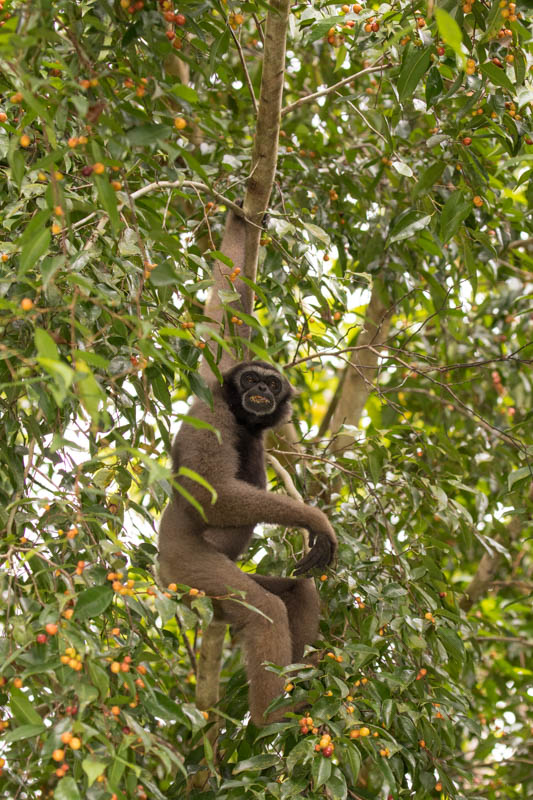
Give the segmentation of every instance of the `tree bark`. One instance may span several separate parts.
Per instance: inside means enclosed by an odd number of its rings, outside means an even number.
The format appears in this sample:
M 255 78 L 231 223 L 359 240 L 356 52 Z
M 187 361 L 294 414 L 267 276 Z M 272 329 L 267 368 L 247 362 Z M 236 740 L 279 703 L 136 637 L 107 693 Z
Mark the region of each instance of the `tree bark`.
M 387 338 L 390 326 L 390 312 L 383 300 L 383 289 L 374 284 L 370 301 L 366 310 L 364 326 L 357 340 L 357 346 L 368 345 L 368 349 L 354 351 L 342 379 L 342 389 L 339 396 L 335 399 L 336 405 L 332 415 L 330 427 L 333 434 L 337 433 L 345 423 L 357 427 L 367 399 L 374 386 L 380 346 Z M 338 454 L 349 448 L 353 443 L 353 435 L 341 432 L 332 443 L 331 451 Z
M 263 218 L 269 203 L 276 171 L 282 97 L 285 69 L 285 49 L 289 12 L 289 0 L 275 0 L 271 5 L 267 18 L 263 69 L 256 132 L 250 173 L 243 208 L 246 225 L 244 275 L 256 283 L 258 257 Z M 204 633 L 201 648 L 197 682 L 196 700 L 198 707 L 207 710 L 218 702 L 219 681 L 225 626 L 219 622 L 212 622 Z M 251 314 L 253 307 L 253 292 L 243 283 L 241 298 L 244 311 Z M 204 785 L 208 777 L 206 770 L 194 777 L 193 786 Z M 214 741 L 218 732 L 218 728 L 215 724 L 212 735 Z

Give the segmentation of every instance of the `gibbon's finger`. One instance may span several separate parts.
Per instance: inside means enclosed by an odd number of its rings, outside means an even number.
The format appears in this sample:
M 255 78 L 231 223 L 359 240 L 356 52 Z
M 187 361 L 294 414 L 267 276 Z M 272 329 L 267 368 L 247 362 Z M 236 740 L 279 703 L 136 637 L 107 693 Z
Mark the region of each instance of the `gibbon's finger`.
M 295 575 L 299 575 L 316 567 L 324 567 L 331 563 L 334 554 L 333 549 L 333 542 L 327 537 L 318 535 L 314 545 L 310 551 L 296 564 L 294 571 Z

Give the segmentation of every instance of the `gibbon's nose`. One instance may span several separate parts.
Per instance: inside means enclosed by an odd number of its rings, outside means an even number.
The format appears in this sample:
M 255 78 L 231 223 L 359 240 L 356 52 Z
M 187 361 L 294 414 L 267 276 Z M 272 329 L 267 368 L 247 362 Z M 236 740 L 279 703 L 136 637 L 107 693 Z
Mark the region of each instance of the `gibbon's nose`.
M 265 391 L 267 390 L 267 386 L 266 383 L 262 382 L 260 382 L 257 384 L 257 388 L 260 390 Z

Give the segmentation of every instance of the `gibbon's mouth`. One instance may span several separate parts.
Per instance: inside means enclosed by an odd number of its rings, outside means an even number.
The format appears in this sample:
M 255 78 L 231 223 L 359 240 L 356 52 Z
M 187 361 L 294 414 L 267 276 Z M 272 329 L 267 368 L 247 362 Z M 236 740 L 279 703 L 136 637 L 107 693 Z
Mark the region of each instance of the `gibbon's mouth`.
M 261 415 L 269 414 L 273 409 L 275 405 L 273 398 L 267 394 L 260 394 L 255 392 L 253 393 L 248 393 L 243 399 L 243 405 L 246 410 L 254 414 Z

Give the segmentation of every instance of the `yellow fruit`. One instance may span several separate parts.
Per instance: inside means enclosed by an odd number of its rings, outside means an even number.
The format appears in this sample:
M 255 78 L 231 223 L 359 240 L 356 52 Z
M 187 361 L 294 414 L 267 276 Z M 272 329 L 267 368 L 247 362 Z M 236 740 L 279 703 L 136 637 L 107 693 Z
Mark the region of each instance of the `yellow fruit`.
M 30 311 L 33 307 L 33 301 L 29 298 L 23 298 L 20 304 L 22 310 L 26 311 Z
M 57 762 L 63 761 L 65 756 L 65 751 L 62 749 L 57 749 L 53 751 L 52 755 L 52 759 Z
M 73 750 L 77 750 L 81 748 L 81 741 L 78 737 L 74 737 L 70 740 L 69 745 Z
M 20 138 L 20 143 L 22 147 L 27 148 L 31 144 L 31 140 L 29 136 L 27 134 L 23 134 Z
M 99 175 L 104 173 L 105 171 L 105 165 L 100 162 L 96 162 L 93 166 L 93 171 L 94 173 Z
M 187 125 L 187 124 L 186 120 L 182 117 L 176 117 L 174 120 L 174 125 L 177 130 L 183 130 Z

